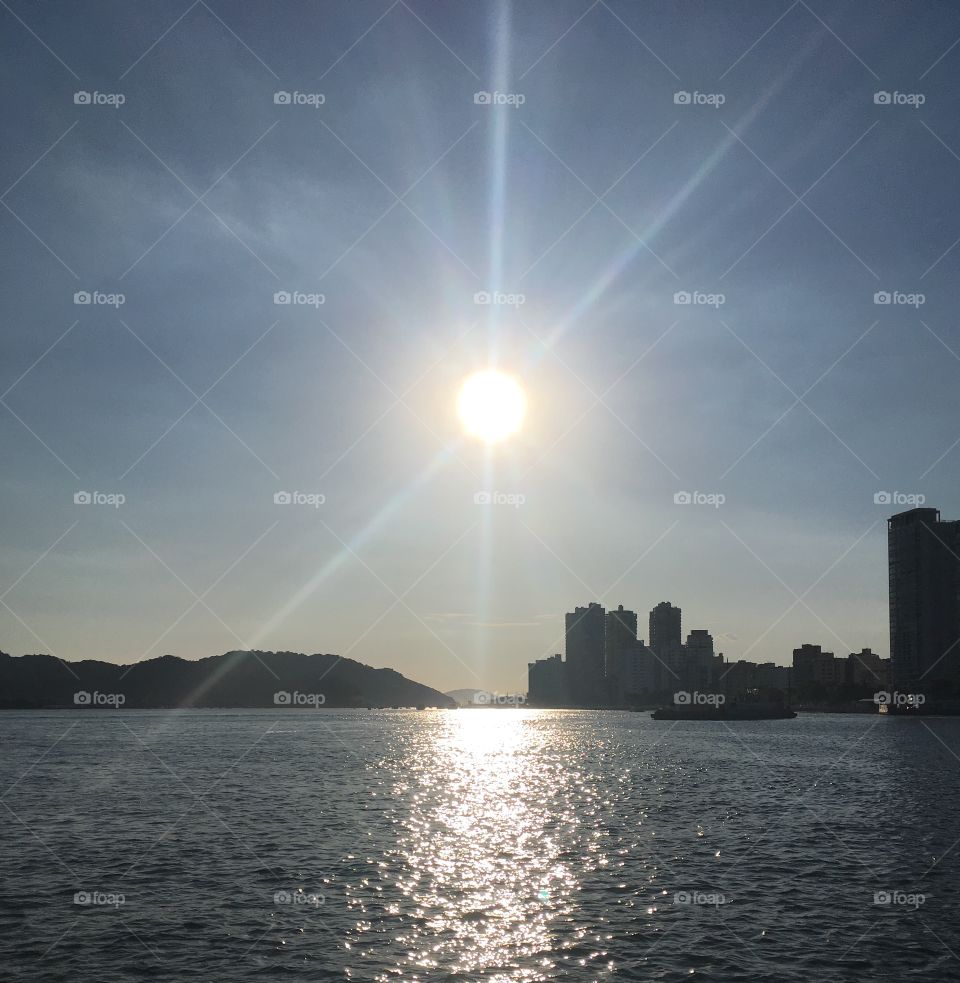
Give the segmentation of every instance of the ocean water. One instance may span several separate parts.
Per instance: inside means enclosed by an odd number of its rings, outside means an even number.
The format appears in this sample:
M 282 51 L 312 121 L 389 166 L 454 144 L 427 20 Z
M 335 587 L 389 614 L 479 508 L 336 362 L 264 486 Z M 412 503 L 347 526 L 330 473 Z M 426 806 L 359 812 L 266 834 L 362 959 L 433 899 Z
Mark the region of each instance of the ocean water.
M 0 979 L 33 981 L 246 980 L 673 980 L 960 980 L 960 720 L 810 715 L 791 721 L 720 723 L 656 722 L 646 714 L 519 710 L 387 711 L 288 710 L 278 711 L 126 711 L 8 712 L 0 716 Z

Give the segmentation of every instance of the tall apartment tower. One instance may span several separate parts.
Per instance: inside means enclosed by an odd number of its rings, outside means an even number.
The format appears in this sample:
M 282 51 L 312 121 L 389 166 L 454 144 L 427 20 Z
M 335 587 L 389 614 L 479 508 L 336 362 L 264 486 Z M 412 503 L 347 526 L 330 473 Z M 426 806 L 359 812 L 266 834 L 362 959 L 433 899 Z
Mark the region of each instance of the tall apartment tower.
M 638 619 L 635 612 L 625 609 L 621 603 L 618 608 L 607 612 L 605 620 L 605 674 L 609 677 L 617 677 L 623 659 L 636 648 Z
M 923 693 L 933 697 L 954 695 L 960 685 L 960 521 L 942 521 L 936 508 L 917 508 L 893 516 L 888 521 L 889 610 L 892 685 L 898 692 Z
M 604 701 L 605 654 L 605 610 L 599 603 L 592 602 L 586 607 L 578 607 L 571 613 L 566 614 L 565 623 L 567 675 L 572 701 L 582 705 L 595 705 Z
M 669 689 L 676 690 L 680 688 L 680 676 L 677 666 L 682 654 L 681 629 L 681 609 L 665 601 L 658 603 L 649 613 L 649 648 L 652 654 L 652 674 L 653 688 L 658 690 Z
M 605 620 L 605 674 L 607 682 L 607 697 L 618 704 L 628 692 L 633 692 L 635 669 L 634 663 L 640 658 L 637 637 L 637 613 L 623 608 L 622 603 L 618 608 L 607 612 Z
M 659 656 L 665 655 L 681 643 L 681 609 L 665 601 L 657 604 L 651 611 L 649 617 L 649 646 Z

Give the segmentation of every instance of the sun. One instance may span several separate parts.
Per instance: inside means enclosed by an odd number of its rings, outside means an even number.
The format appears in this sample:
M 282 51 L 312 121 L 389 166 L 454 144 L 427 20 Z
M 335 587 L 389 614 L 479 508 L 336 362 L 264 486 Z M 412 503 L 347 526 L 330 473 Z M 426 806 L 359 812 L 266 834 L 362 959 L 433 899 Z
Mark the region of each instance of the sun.
M 497 370 L 490 369 L 474 373 L 465 380 L 460 389 L 457 406 L 460 419 L 467 433 L 489 444 L 497 443 L 518 432 L 522 425 L 526 409 L 526 396 L 522 387 L 513 377 Z

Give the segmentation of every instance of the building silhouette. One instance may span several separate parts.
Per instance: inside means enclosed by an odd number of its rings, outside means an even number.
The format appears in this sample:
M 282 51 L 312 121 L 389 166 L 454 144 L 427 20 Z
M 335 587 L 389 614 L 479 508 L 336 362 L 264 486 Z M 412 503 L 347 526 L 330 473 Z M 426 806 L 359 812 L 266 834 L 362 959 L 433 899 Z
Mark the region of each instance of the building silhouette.
M 882 658 L 868 648 L 864 648 L 858 653 L 850 653 L 847 658 L 847 683 L 853 687 L 864 688 L 872 688 L 875 692 L 886 691 L 890 689 L 890 660 Z
M 611 703 L 621 703 L 628 692 L 636 692 L 631 688 L 634 684 L 634 668 L 633 663 L 639 659 L 637 643 L 637 614 L 624 608 L 621 603 L 618 608 L 607 612 L 605 618 L 605 656 L 606 696 Z
M 655 689 L 678 689 L 679 675 L 675 667 L 681 658 L 681 609 L 663 600 L 651 610 L 649 616 L 649 647 L 654 657 L 653 668 Z
M 814 687 L 823 689 L 829 692 L 835 692 L 846 683 L 848 659 L 835 657 L 833 653 L 823 651 L 820 645 L 805 643 L 793 650 L 793 678 L 798 688 L 802 693 L 812 691 Z
M 567 675 L 572 703 L 582 705 L 597 705 L 605 701 L 605 610 L 599 603 L 592 602 L 586 607 L 579 607 L 565 616 L 565 636 Z
M 679 645 L 681 641 L 681 610 L 668 602 L 664 601 L 659 603 L 649 612 L 649 644 L 651 649 L 659 655 L 665 654 L 673 644 Z
M 528 699 L 531 704 L 538 706 L 561 706 L 570 702 L 570 697 L 567 678 L 567 667 L 559 653 L 547 658 L 528 664 Z
M 706 629 L 694 629 L 689 632 L 683 650 L 681 665 L 681 680 L 685 690 L 710 690 L 712 682 L 714 655 L 714 639 Z
M 839 658 L 814 644 L 804 644 L 793 650 L 793 667 L 770 662 L 728 661 L 715 650 L 714 638 L 707 629 L 690 629 L 685 643 L 681 641 L 681 609 L 665 601 L 656 605 L 649 613 L 650 646 L 637 637 L 638 614 L 621 605 L 609 611 L 595 601 L 565 614 L 566 660 L 558 654 L 528 664 L 528 698 L 533 706 L 554 707 L 638 708 L 672 701 L 677 693 L 723 694 L 728 699 L 790 701 L 791 694 L 812 704 L 867 703 L 871 695 L 890 688 L 890 663 L 867 648 Z
M 888 521 L 888 552 L 891 676 L 894 689 L 907 694 L 922 693 L 943 697 L 960 696 L 960 520 L 942 521 L 938 509 L 917 508 L 892 516 Z
M 784 696 L 791 690 L 792 671 L 790 667 L 776 664 L 771 662 L 758 664 L 745 660 L 740 660 L 730 663 L 725 663 L 722 654 L 714 657 L 716 679 L 715 686 L 732 700 L 752 691 L 778 692 Z

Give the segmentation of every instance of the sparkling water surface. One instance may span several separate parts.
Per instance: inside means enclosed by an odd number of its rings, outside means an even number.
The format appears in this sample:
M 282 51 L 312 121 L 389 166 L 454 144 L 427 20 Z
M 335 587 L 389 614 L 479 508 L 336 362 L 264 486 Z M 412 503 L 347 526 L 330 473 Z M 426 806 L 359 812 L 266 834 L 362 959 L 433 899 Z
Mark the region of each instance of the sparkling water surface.
M 763 722 L 656 722 L 645 713 L 513 710 L 353 711 L 291 709 L 280 711 L 118 711 L 8 712 L 0 714 L 0 978 L 7 980 L 390 980 L 501 981 L 582 980 L 959 980 L 960 719 L 819 715 Z

